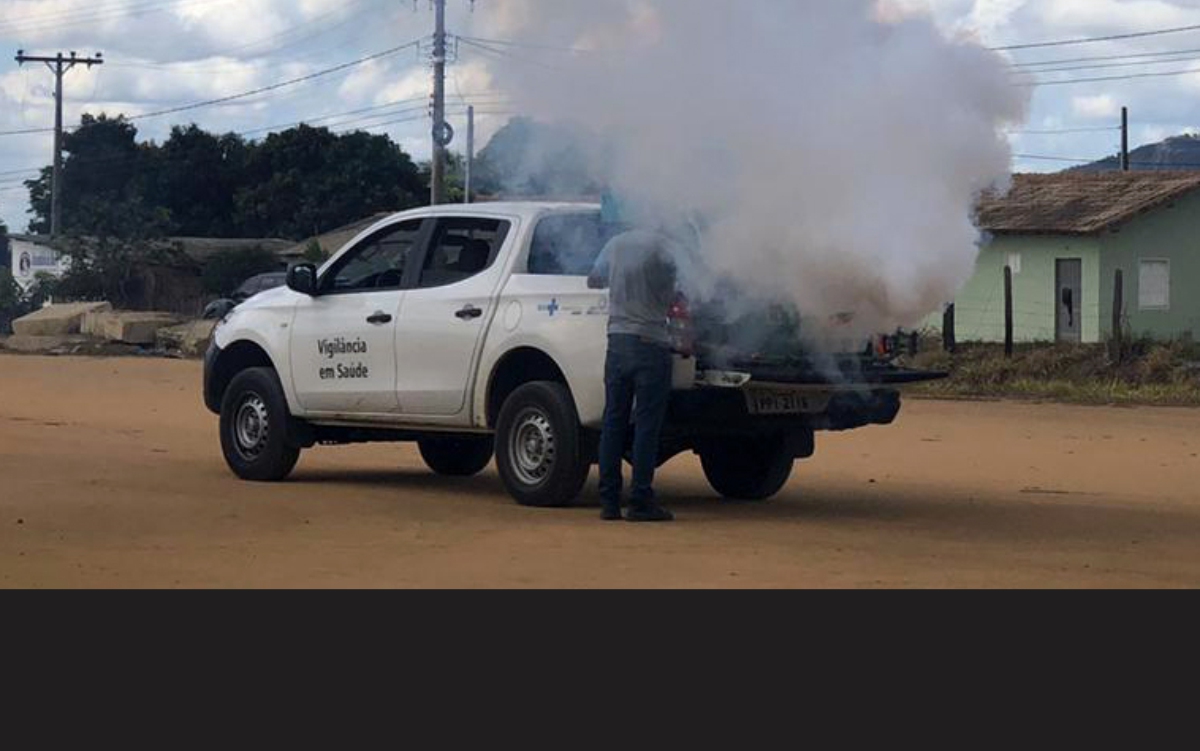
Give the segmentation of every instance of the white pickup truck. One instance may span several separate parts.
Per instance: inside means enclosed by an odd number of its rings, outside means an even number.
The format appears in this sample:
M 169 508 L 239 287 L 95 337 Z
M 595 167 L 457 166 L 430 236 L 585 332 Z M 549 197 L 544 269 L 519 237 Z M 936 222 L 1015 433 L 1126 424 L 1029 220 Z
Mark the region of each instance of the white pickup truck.
M 587 204 L 501 203 L 420 208 L 385 219 L 358 236 L 320 268 L 304 263 L 289 269 L 287 286 L 259 294 L 235 308 L 218 326 L 204 365 L 204 400 L 220 418 L 220 440 L 228 465 L 239 477 L 254 481 L 281 481 L 291 473 L 302 450 L 316 445 L 416 441 L 429 468 L 446 476 L 473 476 L 495 459 L 504 485 L 519 503 L 540 507 L 567 505 L 577 498 L 595 460 L 604 406 L 607 292 L 589 288 L 587 274 L 612 231 L 601 222 L 601 207 Z M 799 321 L 781 309 L 762 306 L 754 321 L 734 320 L 711 303 L 708 311 L 673 310 L 675 330 L 689 329 L 696 346 L 688 356 L 677 355 L 671 408 L 663 433 L 661 461 L 695 450 L 714 490 L 730 499 L 763 500 L 779 493 L 797 460 L 814 454 L 814 432 L 892 423 L 900 408 L 899 385 L 938 376 L 894 368 L 885 351 L 872 345 L 813 365 L 794 333 Z

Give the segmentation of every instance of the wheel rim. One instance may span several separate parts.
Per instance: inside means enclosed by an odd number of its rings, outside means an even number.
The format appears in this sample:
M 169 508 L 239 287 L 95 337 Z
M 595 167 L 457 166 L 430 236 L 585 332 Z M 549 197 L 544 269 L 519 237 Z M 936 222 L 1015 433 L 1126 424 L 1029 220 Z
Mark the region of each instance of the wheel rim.
M 552 471 L 557 458 L 557 443 L 551 422 L 545 413 L 536 409 L 528 409 L 519 415 L 510 436 L 510 466 L 517 478 L 525 485 L 536 486 L 544 483 Z
M 270 432 L 270 423 L 267 407 L 262 397 L 255 393 L 248 393 L 241 400 L 235 414 L 233 429 L 235 446 L 240 456 L 247 461 L 252 461 L 258 458 L 266 448 Z

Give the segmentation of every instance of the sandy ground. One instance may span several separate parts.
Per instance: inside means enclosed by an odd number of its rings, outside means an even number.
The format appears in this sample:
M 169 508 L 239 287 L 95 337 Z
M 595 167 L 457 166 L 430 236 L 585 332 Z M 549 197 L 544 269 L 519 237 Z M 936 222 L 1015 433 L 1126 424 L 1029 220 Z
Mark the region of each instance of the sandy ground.
M 0 356 L 0 587 L 1084 587 L 1200 587 L 1200 410 L 1085 408 L 1027 404 L 909 401 L 898 425 L 820 438 L 817 457 L 803 464 L 782 496 L 768 505 L 732 505 L 713 498 L 693 457 L 681 457 L 664 469 L 660 490 L 681 521 L 669 526 L 602 525 L 594 508 L 542 511 L 519 508 L 506 496 L 493 470 L 471 481 L 450 481 L 429 475 L 411 446 L 321 448 L 306 453 L 291 483 L 271 486 L 245 484 L 230 476 L 219 453 L 215 420 L 199 403 L 199 363 L 141 359 L 83 359 Z M 585 500 L 596 503 L 594 481 Z

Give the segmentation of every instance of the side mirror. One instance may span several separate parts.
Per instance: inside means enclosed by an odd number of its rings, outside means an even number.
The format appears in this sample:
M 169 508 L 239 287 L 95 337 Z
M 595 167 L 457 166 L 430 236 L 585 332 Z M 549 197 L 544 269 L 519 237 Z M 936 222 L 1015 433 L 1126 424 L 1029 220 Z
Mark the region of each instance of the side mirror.
M 310 263 L 301 263 L 292 266 L 287 270 L 286 284 L 288 288 L 296 292 L 312 297 L 317 296 L 317 267 Z

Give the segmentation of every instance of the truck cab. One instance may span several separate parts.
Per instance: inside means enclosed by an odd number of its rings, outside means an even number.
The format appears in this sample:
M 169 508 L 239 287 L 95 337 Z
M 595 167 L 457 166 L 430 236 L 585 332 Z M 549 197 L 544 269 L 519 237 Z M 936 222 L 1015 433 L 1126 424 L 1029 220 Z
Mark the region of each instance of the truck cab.
M 429 468 L 443 475 L 468 476 L 481 472 L 494 458 L 505 486 L 519 503 L 536 506 L 565 506 L 578 496 L 594 460 L 604 408 L 603 368 L 607 342 L 607 292 L 588 286 L 587 274 L 612 231 L 600 221 L 600 207 L 592 204 L 499 203 L 433 207 L 396 214 L 364 231 L 319 268 L 303 263 L 288 270 L 287 286 L 260 294 L 231 311 L 219 324 L 205 362 L 204 403 L 220 417 L 222 450 L 232 471 L 246 480 L 277 481 L 289 476 L 303 450 L 319 445 L 383 441 L 416 441 Z M 900 408 L 897 384 L 920 376 L 882 367 L 868 374 L 857 360 L 853 379 L 823 377 L 789 361 L 740 359 L 716 335 L 696 352 L 677 353 L 672 408 L 663 434 L 662 461 L 689 450 L 699 453 L 712 485 L 724 496 L 756 500 L 774 496 L 790 476 L 794 461 L 813 454 L 815 432 L 892 422 Z M 694 326 L 693 311 L 675 311 L 682 325 Z

